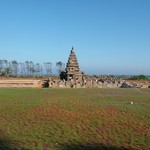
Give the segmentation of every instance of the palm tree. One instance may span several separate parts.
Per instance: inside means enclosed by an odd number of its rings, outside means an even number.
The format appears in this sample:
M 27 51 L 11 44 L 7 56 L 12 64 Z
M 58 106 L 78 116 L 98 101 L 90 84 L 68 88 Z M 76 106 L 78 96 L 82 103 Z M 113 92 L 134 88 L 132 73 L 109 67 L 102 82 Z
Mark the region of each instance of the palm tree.
M 3 72 L 3 74 L 5 77 L 9 77 L 12 73 L 12 71 L 11 67 L 6 67 Z

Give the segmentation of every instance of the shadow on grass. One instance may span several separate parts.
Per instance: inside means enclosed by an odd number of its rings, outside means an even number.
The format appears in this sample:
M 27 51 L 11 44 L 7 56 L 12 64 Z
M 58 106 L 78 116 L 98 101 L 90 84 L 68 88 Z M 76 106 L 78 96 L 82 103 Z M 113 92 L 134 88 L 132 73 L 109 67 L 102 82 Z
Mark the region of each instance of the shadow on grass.
M 111 145 L 96 144 L 65 144 L 61 145 L 61 150 L 131 150 L 133 149 L 128 149 L 124 147 L 118 147 Z
M 7 139 L 5 135 L 0 129 L 0 150 L 13 150 L 12 143 L 8 138 Z
M 118 147 L 111 145 L 95 144 L 90 144 L 74 143 L 63 143 L 65 144 L 61 144 L 58 146 L 59 150 L 133 150 L 132 148 L 128 149 L 124 147 Z M 17 145 L 12 141 L 8 138 L 0 131 L 0 150 L 29 150 L 31 149 L 27 149 L 21 148 L 21 147 Z M 47 148 L 42 148 L 44 149 L 40 149 L 43 150 L 50 150 Z
M 130 148 L 131 149 L 128 149 L 124 147 L 118 147 L 110 145 L 92 144 L 85 145 L 81 144 L 64 144 L 59 146 L 59 150 L 134 150 Z M 19 148 L 18 146 L 18 148 L 13 145 L 12 142 L 8 141 L 10 140 L 2 139 L 4 140 L 0 139 L 0 150 L 21 150 L 19 149 L 24 150 L 31 150 L 29 149 Z M 46 148 L 44 149 L 42 150 L 50 150 Z M 55 150 L 55 148 L 53 149 Z
M 13 148 L 11 144 L 8 140 L 4 139 L 0 139 L 0 150 L 13 150 Z

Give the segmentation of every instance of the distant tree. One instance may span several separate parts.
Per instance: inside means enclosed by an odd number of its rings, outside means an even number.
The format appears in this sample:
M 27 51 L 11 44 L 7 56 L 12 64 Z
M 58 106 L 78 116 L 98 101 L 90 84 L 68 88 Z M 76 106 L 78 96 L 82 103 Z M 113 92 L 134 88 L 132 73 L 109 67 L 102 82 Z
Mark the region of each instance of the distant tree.
M 8 61 L 4 59 L 3 62 L 4 68 L 7 68 L 8 66 Z
M 0 76 L 2 76 L 3 68 L 3 60 L 0 60 Z
M 46 74 L 49 75 L 52 73 L 52 63 L 50 62 L 46 62 L 45 64 L 44 62 L 45 70 L 46 70 Z
M 36 75 L 38 75 L 40 73 L 41 69 L 40 70 L 41 66 L 40 63 L 36 63 L 35 68 Z
M 142 75 L 133 76 L 128 79 L 132 80 L 147 80 L 149 78 L 147 76 L 140 74 Z
M 25 76 L 25 64 L 23 63 L 19 63 L 20 67 L 20 72 L 22 76 Z
M 29 63 L 30 76 L 33 76 L 34 75 L 36 71 L 34 63 L 31 61 Z
M 140 80 L 144 80 L 149 79 L 144 75 L 139 75 L 138 78 Z
M 14 76 L 17 76 L 18 74 L 19 67 L 18 69 L 19 64 L 16 60 L 12 60 L 14 61 L 11 61 L 11 66 L 13 73 Z
M 58 70 L 59 76 L 61 72 L 65 70 L 64 69 L 65 64 L 60 61 L 58 62 L 56 62 L 57 72 Z
M 29 61 L 25 61 L 25 63 L 26 75 L 28 75 L 29 77 L 30 69 Z
M 4 69 L 3 68 L 3 60 L 0 60 L 0 70 Z
M 8 77 L 12 74 L 12 70 L 10 64 L 7 60 L 0 60 L 0 76 L 3 76 Z
M 12 74 L 13 71 L 12 71 L 11 67 L 6 67 L 3 72 L 3 74 L 2 72 L 3 76 L 8 77 Z
M 41 77 L 43 74 L 43 67 L 42 66 L 40 67 Z

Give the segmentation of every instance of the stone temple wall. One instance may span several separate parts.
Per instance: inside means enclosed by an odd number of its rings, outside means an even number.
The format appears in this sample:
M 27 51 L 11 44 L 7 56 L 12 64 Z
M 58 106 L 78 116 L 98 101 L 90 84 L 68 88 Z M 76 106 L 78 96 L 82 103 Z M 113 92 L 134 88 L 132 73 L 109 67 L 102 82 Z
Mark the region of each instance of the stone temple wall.
M 7 79 L 9 80 L 0 80 L 0 87 L 12 87 L 16 88 L 21 87 L 28 88 L 28 87 L 32 88 L 37 87 L 42 87 L 42 81 L 40 80 L 28 80 L 24 79 L 20 80 L 11 80 Z

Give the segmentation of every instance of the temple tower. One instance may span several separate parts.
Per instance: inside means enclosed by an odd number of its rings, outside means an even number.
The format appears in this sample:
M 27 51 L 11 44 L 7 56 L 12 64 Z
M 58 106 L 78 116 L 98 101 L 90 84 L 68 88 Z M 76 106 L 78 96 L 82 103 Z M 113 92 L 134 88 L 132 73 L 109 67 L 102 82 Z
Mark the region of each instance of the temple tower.
M 74 53 L 74 48 L 72 47 L 69 57 L 68 62 L 66 66 L 67 81 L 68 80 L 72 79 L 75 80 L 82 80 L 83 77 L 83 73 L 80 71 L 78 62 L 76 56 L 75 51 Z

